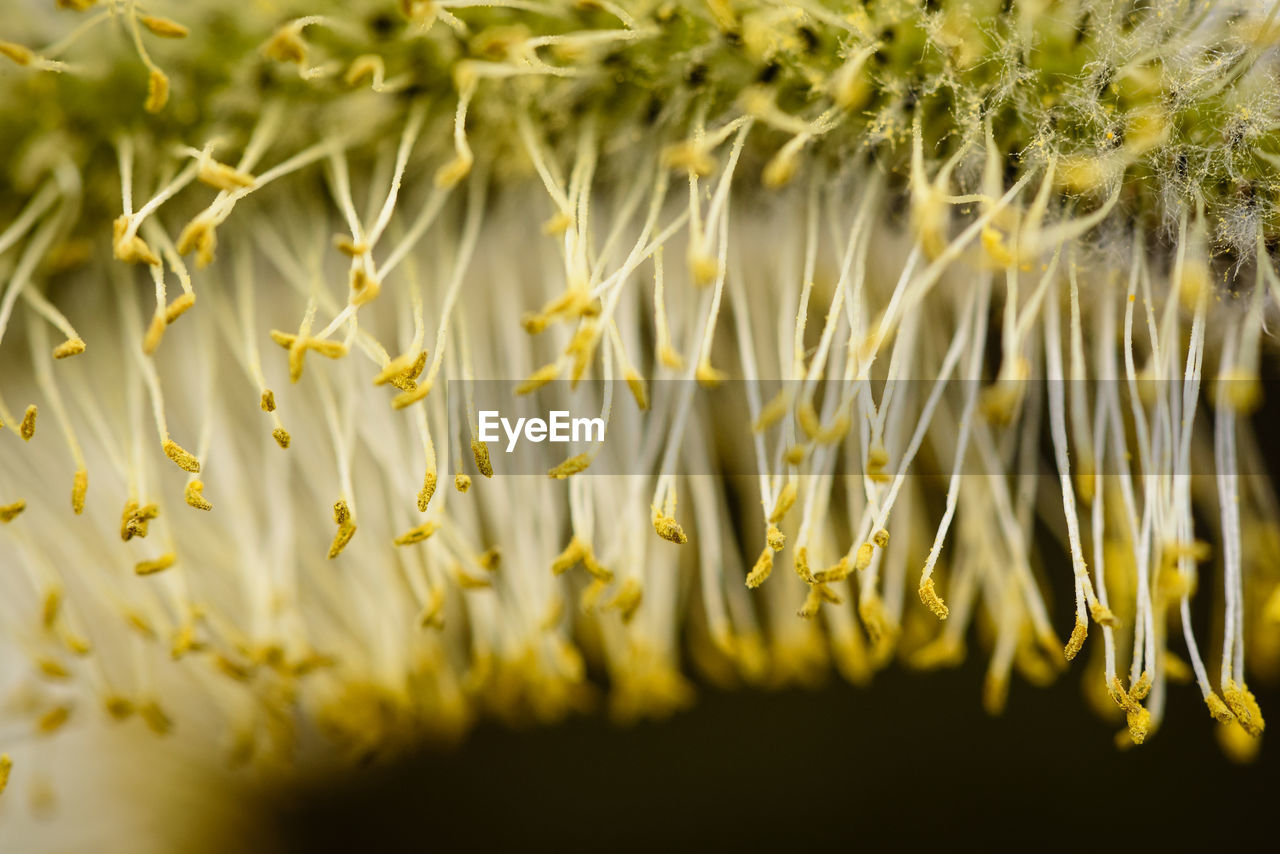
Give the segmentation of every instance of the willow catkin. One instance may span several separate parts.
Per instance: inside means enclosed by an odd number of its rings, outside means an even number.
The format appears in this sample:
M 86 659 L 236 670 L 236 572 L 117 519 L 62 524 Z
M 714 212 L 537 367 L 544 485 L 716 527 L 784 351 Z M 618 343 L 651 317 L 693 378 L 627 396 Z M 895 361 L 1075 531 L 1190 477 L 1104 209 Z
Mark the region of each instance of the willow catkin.
M 0 443 L 1 662 L 29 697 L 20 725 L 44 734 L 102 714 L 203 744 L 187 715 L 215 708 L 232 759 L 384 754 L 432 734 L 457 735 L 479 714 L 553 721 L 597 697 L 589 666 L 609 674 L 608 706 L 619 719 L 666 714 L 692 699 L 688 660 L 708 679 L 779 685 L 835 668 L 857 682 L 898 660 L 921 669 L 954 664 L 975 644 L 989 659 L 983 702 L 999 713 L 1014 671 L 1037 683 L 1073 665 L 1139 744 L 1160 727 L 1170 680 L 1194 680 L 1234 755 L 1250 755 L 1264 723 L 1245 674 L 1280 662 L 1280 516 L 1247 415 L 1259 403 L 1265 329 L 1277 294 L 1280 27 L 1275 4 L 1018 0 L 819 2 L 297 2 L 287 21 L 256 3 L 26 3 L 6 16 L 0 83 L 0 422 L 15 435 Z M 472 397 L 490 380 L 522 397 L 603 380 L 598 416 L 630 467 L 607 472 L 590 443 L 578 442 L 540 477 L 504 476 L 507 449 L 486 436 Z M 1213 637 L 1194 635 L 1190 601 L 1213 596 Z M 707 402 L 724 387 L 742 391 L 747 412 L 735 420 Z M 1075 591 L 1072 615 L 1051 609 L 1047 573 Z M 1053 490 L 1036 487 L 1040 462 L 1053 466 Z

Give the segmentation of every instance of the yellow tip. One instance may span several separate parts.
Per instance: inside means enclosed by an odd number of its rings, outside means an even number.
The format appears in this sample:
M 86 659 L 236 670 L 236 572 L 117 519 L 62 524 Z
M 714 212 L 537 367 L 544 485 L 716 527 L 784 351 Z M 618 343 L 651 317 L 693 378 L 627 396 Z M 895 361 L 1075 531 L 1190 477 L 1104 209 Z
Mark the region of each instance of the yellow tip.
M 471 441 L 471 446 L 477 469 L 481 475 L 487 478 L 493 478 L 493 471 L 487 446 L 485 443 L 473 438 Z
M 201 470 L 199 460 L 171 439 L 166 439 L 163 445 L 163 450 L 168 457 L 183 470 L 193 474 L 198 474 Z
M 24 500 L 19 500 L 7 505 L 0 505 L 0 523 L 9 523 L 19 515 L 26 509 L 26 504 Z
M 172 567 L 176 562 L 176 554 L 169 552 L 156 559 L 139 562 L 135 566 L 135 573 L 140 576 L 146 576 L 156 574 Z
M 83 353 L 86 348 L 85 342 L 79 338 L 71 338 L 54 348 L 52 355 L 56 359 L 63 359 Z
M 464 473 L 459 473 L 455 475 L 454 481 L 455 489 L 460 493 L 466 493 L 471 486 L 471 480 L 470 476 Z
M 187 504 L 196 509 L 208 511 L 212 509 L 212 504 L 205 499 L 202 494 L 204 485 L 201 480 L 196 479 L 187 484 L 184 497 Z
M 20 437 L 25 441 L 30 441 L 34 435 L 38 410 L 37 406 L 33 404 L 28 406 L 25 412 L 19 428 Z
M 1087 636 L 1087 623 L 1078 618 L 1068 641 L 1064 648 L 1064 655 L 1067 661 L 1073 660 L 1082 648 Z
M 772 572 L 774 560 L 774 550 L 767 545 L 762 551 L 753 568 L 746 578 L 746 586 L 753 589 L 758 587 L 766 581 Z
M 936 591 L 933 577 L 922 579 L 918 592 L 921 602 L 940 620 L 946 620 L 950 611 Z

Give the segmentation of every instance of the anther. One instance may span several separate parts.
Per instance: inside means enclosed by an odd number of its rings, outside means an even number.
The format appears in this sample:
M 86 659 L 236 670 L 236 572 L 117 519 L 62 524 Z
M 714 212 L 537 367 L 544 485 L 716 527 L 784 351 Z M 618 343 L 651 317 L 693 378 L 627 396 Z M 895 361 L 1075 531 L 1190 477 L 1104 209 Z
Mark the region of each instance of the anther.
M 198 479 L 194 479 L 187 484 L 184 495 L 186 503 L 193 508 L 207 511 L 212 509 L 212 504 L 203 497 L 203 491 L 204 485 L 202 481 Z
M 38 410 L 35 404 L 28 406 L 25 412 L 19 428 L 20 437 L 25 441 L 30 441 L 34 435 Z
M 473 438 L 471 441 L 471 447 L 476 466 L 480 474 L 487 478 L 493 478 L 493 471 L 487 446 L 485 443 Z
M 400 546 L 415 544 L 424 541 L 434 534 L 438 528 L 436 522 L 428 521 L 418 526 L 395 538 L 394 544 Z
M 553 479 L 562 480 L 587 469 L 591 462 L 590 455 L 583 453 L 570 458 L 551 468 L 548 472 L 548 476 Z
M 950 611 L 936 591 L 933 577 L 922 579 L 918 592 L 921 602 L 940 620 L 946 620 Z
M 85 342 L 79 338 L 73 338 L 65 341 L 53 349 L 52 356 L 56 359 L 63 359 L 84 353 L 86 347 Z
M 159 573 L 172 567 L 176 562 L 176 554 L 169 552 L 156 559 L 138 562 L 135 566 L 135 574 L 142 576 L 147 576 Z
M 152 33 L 162 38 L 179 39 L 184 38 L 190 34 L 188 28 L 168 18 L 143 14 L 138 16 L 138 21 Z
M 272 436 L 280 448 L 287 449 L 290 445 L 291 437 L 287 430 L 282 427 L 278 427 L 272 430 Z
M 22 499 L 7 505 L 0 505 L 0 523 L 9 523 L 26 509 L 26 502 Z
M 198 474 L 201 469 L 198 459 L 171 439 L 166 439 L 163 445 L 164 452 L 178 467 L 192 474 Z

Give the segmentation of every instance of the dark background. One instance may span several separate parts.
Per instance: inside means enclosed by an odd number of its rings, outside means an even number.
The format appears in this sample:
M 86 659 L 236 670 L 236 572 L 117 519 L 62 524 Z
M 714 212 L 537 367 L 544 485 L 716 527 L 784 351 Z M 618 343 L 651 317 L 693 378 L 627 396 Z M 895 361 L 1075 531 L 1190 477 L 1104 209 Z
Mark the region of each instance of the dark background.
M 958 670 L 919 674 L 892 667 L 863 690 L 834 679 L 819 690 L 717 692 L 704 688 L 695 707 L 666 721 L 619 729 L 601 717 L 579 718 L 553 728 L 514 731 L 483 724 L 460 748 L 426 751 L 401 763 L 279 793 L 264 805 L 287 851 L 468 850 L 787 850 L 855 846 L 1082 850 L 1253 846 L 1275 837 L 1277 747 L 1265 735 L 1261 754 L 1251 766 L 1233 765 L 1219 749 L 1212 722 L 1195 686 L 1171 686 L 1165 723 L 1144 745 L 1118 751 L 1112 737 L 1121 727 L 1097 718 L 1082 696 L 1079 664 L 1046 690 L 1013 679 L 1005 715 L 993 719 L 981 709 L 982 655 Z M 1254 689 L 1265 713 L 1279 708 L 1277 691 Z

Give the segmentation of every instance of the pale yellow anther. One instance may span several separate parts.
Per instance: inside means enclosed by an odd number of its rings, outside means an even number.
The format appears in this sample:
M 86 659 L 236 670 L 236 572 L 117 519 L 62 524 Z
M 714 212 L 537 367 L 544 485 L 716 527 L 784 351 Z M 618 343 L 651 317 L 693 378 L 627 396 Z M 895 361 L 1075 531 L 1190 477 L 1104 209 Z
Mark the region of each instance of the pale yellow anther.
M 135 705 L 129 698 L 118 695 L 107 695 L 103 700 L 103 706 L 108 715 L 115 720 L 120 721 L 127 719 L 135 712 Z
M 395 538 L 394 544 L 400 546 L 410 545 L 424 541 L 434 534 L 438 528 L 436 522 L 428 521 L 418 526 Z
M 600 579 L 595 579 L 584 589 L 580 599 L 580 607 L 582 611 L 587 612 L 592 611 L 607 587 L 607 582 Z
M 282 427 L 278 427 L 272 430 L 272 436 L 281 449 L 288 449 L 291 442 L 291 437 L 287 430 Z
M 455 475 L 454 481 L 455 489 L 460 493 L 466 493 L 470 488 L 472 482 L 470 476 L 464 473 L 459 473 Z
M 4 56 L 20 66 L 26 66 L 36 59 L 36 54 L 31 50 L 23 45 L 11 42 L 0 40 L 0 56 Z
M 501 558 L 501 549 L 497 546 L 492 546 L 476 558 L 477 564 L 483 569 L 489 572 L 496 572 L 500 566 Z
M 307 46 L 301 35 L 301 29 L 296 22 L 289 22 L 276 31 L 270 39 L 263 45 L 262 52 L 268 58 L 279 62 L 303 65 L 307 60 Z
M 665 540 L 677 544 L 683 544 L 687 542 L 687 537 L 682 528 L 674 518 L 663 513 L 657 505 L 652 505 L 652 520 L 653 526 L 658 535 Z
M 137 712 L 148 728 L 156 735 L 166 735 L 173 727 L 172 721 L 155 700 L 148 700 L 137 706 Z
M 812 574 L 815 582 L 821 585 L 845 581 L 853 571 L 853 566 L 847 557 L 842 557 L 835 565 Z
M 6 505 L 0 505 L 0 523 L 8 523 L 12 521 L 26 509 L 26 503 L 23 499 Z
M 424 485 L 417 498 L 417 505 L 419 512 L 426 512 L 430 501 L 435 491 L 437 483 L 437 475 L 435 471 L 427 471 L 424 477 Z
M 63 599 L 63 593 L 61 587 L 52 587 L 46 593 L 42 603 L 41 616 L 42 625 L 47 629 L 52 629 L 57 620 Z
M 643 377 L 633 369 L 629 368 L 625 375 L 625 380 L 634 398 L 639 409 L 645 412 L 649 407 L 649 400 L 647 386 Z
M 874 556 L 874 544 L 870 542 L 864 542 L 859 547 L 855 557 L 854 566 L 857 571 L 861 572 L 869 567 Z
M 921 601 L 939 620 L 945 620 L 949 615 L 949 610 L 939 595 L 937 594 L 933 577 L 922 579 L 917 592 Z
M 1008 691 L 1008 678 L 1006 674 L 992 671 L 988 671 L 984 680 L 982 696 L 983 709 L 990 715 L 997 716 L 1003 713 L 1007 701 Z
M 41 735 L 49 735 L 55 733 L 65 725 L 71 715 L 71 707 L 67 705 L 58 705 L 46 712 L 37 720 L 36 729 Z
M 32 404 L 27 407 L 22 420 L 19 426 L 19 434 L 24 441 L 30 441 L 34 435 L 38 410 L 36 405 Z
M 623 623 L 630 623 L 641 603 L 643 598 L 643 589 L 638 579 L 629 576 L 623 583 L 622 587 L 613 598 L 603 606 L 607 609 L 613 609 L 619 611 Z
M 1102 605 L 1101 602 L 1095 600 L 1089 605 L 1091 616 L 1096 623 L 1103 626 L 1110 627 L 1114 627 L 1119 624 L 1119 620 L 1110 609 Z
M 434 178 L 435 186 L 441 189 L 451 189 L 469 175 L 473 164 L 473 158 L 469 152 L 460 152 L 450 161 L 438 169 Z
M 788 481 L 781 490 L 776 501 L 773 509 L 768 518 L 769 523 L 775 525 L 782 521 L 795 503 L 798 495 L 798 487 L 794 481 Z
M 170 84 L 167 75 L 158 68 L 154 68 L 149 72 L 147 95 L 144 105 L 146 112 L 156 114 L 163 110 L 169 100 Z
M 587 469 L 592 461 L 590 455 L 583 453 L 570 458 L 551 468 L 548 472 L 548 476 L 553 479 L 562 480 Z
M 162 447 L 167 457 L 183 470 L 193 474 L 198 474 L 201 469 L 198 459 L 171 439 L 166 439 Z
M 872 541 L 874 545 L 882 549 L 886 548 L 889 542 L 889 532 L 885 529 L 881 528 L 875 532 L 872 537 Z
M 754 432 L 763 432 L 776 423 L 785 415 L 789 404 L 789 396 L 785 389 L 780 389 L 769 402 L 764 405 L 759 416 L 752 426 Z
M 786 535 L 775 525 L 771 524 L 768 529 L 766 535 L 766 540 L 769 547 L 775 552 L 780 551 L 785 547 L 786 539 Z
M 199 645 L 196 636 L 196 627 L 193 621 L 185 620 L 173 634 L 170 650 L 172 660 L 179 660 L 188 653 L 196 650 Z
M 164 312 L 153 314 L 142 344 L 142 350 L 147 355 L 153 354 L 160 344 L 167 326 Z
M 185 500 L 188 505 L 196 509 L 207 511 L 212 510 L 212 505 L 203 495 L 204 483 L 198 479 L 194 479 L 187 484 L 184 495 Z
M 142 576 L 146 576 L 155 574 L 171 568 L 176 562 L 176 554 L 169 552 L 155 559 L 138 562 L 135 566 L 134 570 L 137 575 Z
M 204 184 L 218 190 L 230 193 L 255 185 L 256 177 L 251 174 L 206 157 L 200 161 L 197 179 Z
M 461 588 L 468 590 L 490 589 L 493 585 L 492 579 L 469 574 L 460 565 L 455 565 L 452 569 L 452 573 L 455 579 Z
M 801 546 L 795 551 L 793 566 L 796 573 L 802 580 L 809 584 L 815 583 L 815 579 L 809 567 L 807 547 Z
M 63 664 L 56 659 L 42 656 L 35 659 L 36 666 L 42 675 L 50 679 L 59 680 L 64 680 L 70 678 L 71 674 Z
M 379 280 L 369 275 L 362 266 L 356 266 L 351 270 L 349 278 L 350 293 L 349 302 L 355 306 L 362 306 L 377 298 L 381 291 L 381 284 Z
M 431 383 L 427 382 L 417 386 L 416 388 L 410 391 L 404 391 L 397 395 L 392 400 L 392 408 L 398 410 L 403 409 L 425 398 L 430 392 L 432 387 Z
M 184 293 L 178 297 L 166 306 L 163 317 L 166 324 L 172 324 L 186 312 L 195 305 L 196 298 L 194 293 Z
M 176 247 L 178 252 L 183 255 L 196 252 L 197 267 L 202 269 L 208 266 L 214 258 L 217 242 L 217 237 L 215 223 L 202 215 L 188 223 L 180 234 Z
M 612 583 L 614 576 L 613 572 L 599 563 L 596 558 L 593 547 L 588 543 L 583 543 L 581 559 L 584 568 L 596 581 L 604 583 Z
M 1129 698 L 1134 702 L 1139 702 L 1146 698 L 1150 691 L 1153 684 L 1153 679 L 1151 673 L 1144 669 L 1140 675 L 1138 680 L 1132 685 L 1129 691 Z
M 444 617 L 443 610 L 445 602 L 445 594 L 442 588 L 437 587 L 431 590 L 427 602 L 418 616 L 418 625 L 423 628 L 431 627 L 439 630 L 444 628 Z
M 558 236 L 563 234 L 573 223 L 573 217 L 569 212 L 560 211 L 555 214 L 544 222 L 542 226 L 542 231 L 545 236 Z
M 797 615 L 804 619 L 811 619 L 816 616 L 824 600 L 820 591 L 821 587 L 817 585 L 811 587 L 801 608 L 797 611 Z
M 1082 648 L 1087 636 L 1087 623 L 1078 617 L 1069 639 L 1063 650 L 1065 658 L 1069 661 L 1073 660 Z
M 3 794 L 7 786 L 11 773 L 13 765 L 12 760 L 8 753 L 0 754 L 0 794 Z
M 81 354 L 85 351 L 86 347 L 85 342 L 79 338 L 72 338 L 63 342 L 53 349 L 52 354 L 54 359 L 63 359 Z
M 715 171 L 716 165 L 715 161 L 708 152 L 705 144 L 694 140 L 686 141 L 668 146 L 663 152 L 662 157 L 664 165 L 671 169 L 680 170 L 685 170 L 700 177 L 705 177 Z
M 476 467 L 480 474 L 487 478 L 492 478 L 494 474 L 487 445 L 485 443 L 473 438 L 471 441 L 471 447 Z
M 276 402 L 273 390 L 268 389 L 262 392 L 260 402 L 260 406 L 263 411 L 269 413 L 274 412 L 276 408 Z
M 159 507 L 153 503 L 141 506 L 133 499 L 126 502 L 122 515 L 121 530 L 121 540 L 128 541 L 135 536 L 143 538 L 147 536 L 149 522 L 159 516 Z
M 758 587 L 764 583 L 772 573 L 774 561 L 774 550 L 767 545 L 762 551 L 746 579 L 746 586 L 753 589 Z
M 181 24 L 167 18 L 144 14 L 138 16 L 138 21 L 152 33 L 162 38 L 179 39 L 184 38 L 189 35 L 189 29 Z
M 797 444 L 788 448 L 784 454 L 784 460 L 788 465 L 797 466 L 803 462 L 807 452 L 807 446 L 803 444 Z
M 363 78 L 368 77 L 377 83 L 385 74 L 385 63 L 381 56 L 374 54 L 366 54 L 356 58 L 347 69 L 343 79 L 348 86 L 356 86 Z

